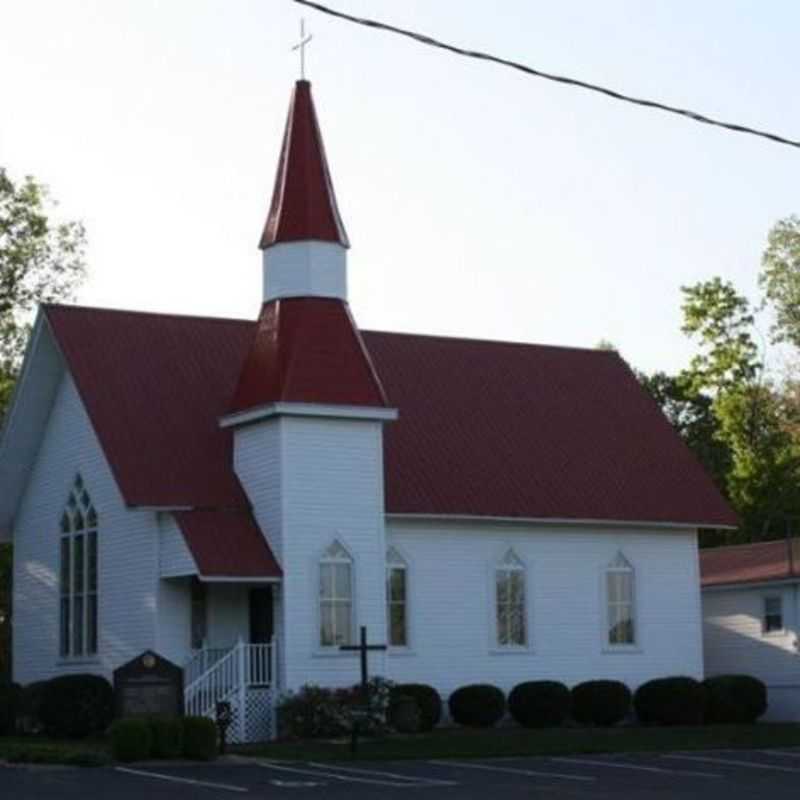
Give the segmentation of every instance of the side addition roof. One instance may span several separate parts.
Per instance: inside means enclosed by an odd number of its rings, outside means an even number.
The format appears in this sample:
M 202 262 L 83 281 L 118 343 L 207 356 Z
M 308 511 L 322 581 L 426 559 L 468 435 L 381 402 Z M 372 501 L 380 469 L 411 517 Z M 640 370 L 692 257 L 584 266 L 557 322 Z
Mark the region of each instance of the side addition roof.
M 790 579 L 794 577 L 800 578 L 800 539 L 780 540 L 706 549 L 700 551 L 701 585 L 705 588 L 730 584 L 756 583 Z

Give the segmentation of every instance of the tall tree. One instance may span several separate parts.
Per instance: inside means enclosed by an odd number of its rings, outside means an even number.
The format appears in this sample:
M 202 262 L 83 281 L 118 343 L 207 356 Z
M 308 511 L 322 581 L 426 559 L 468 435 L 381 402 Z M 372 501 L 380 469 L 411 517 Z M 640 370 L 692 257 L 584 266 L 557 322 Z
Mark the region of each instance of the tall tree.
M 762 269 L 758 279 L 767 301 L 772 307 L 775 313 L 775 322 L 772 329 L 773 340 L 777 342 L 787 342 L 800 349 L 800 217 L 794 215 L 778 221 L 769 232 L 767 246 L 762 257 Z
M 694 390 L 707 392 L 712 400 L 713 412 L 718 424 L 717 438 L 729 448 L 731 460 L 726 479 L 726 491 L 744 524 L 738 538 L 745 540 L 768 538 L 782 528 L 782 518 L 800 509 L 800 466 L 795 445 L 785 426 L 781 395 L 765 377 L 753 335 L 754 317 L 747 299 L 737 293 L 731 283 L 716 278 L 684 289 L 684 332 L 698 340 L 700 351 L 692 360 L 687 376 Z
M 34 310 L 39 303 L 70 300 L 85 276 L 85 232 L 82 224 L 75 221 L 56 222 L 52 220 L 56 204 L 50 197 L 47 188 L 29 176 L 16 183 L 9 177 L 5 168 L 0 167 L 0 422 L 4 415 L 23 355 Z

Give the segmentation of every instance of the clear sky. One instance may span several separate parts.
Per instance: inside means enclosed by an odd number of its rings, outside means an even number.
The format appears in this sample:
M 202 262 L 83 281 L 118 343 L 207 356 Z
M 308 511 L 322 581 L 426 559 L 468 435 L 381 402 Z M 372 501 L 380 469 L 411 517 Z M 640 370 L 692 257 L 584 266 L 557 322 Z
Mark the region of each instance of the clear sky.
M 308 67 L 342 214 L 350 236 L 350 300 L 360 327 L 583 346 L 608 338 L 638 368 L 678 369 L 692 350 L 680 332 L 680 286 L 720 274 L 754 297 L 765 233 L 777 218 L 800 211 L 800 152 L 520 75 L 507 69 L 452 56 L 302 9 L 289 0 L 1 0 L 0 5 L 0 162 L 16 177 L 30 173 L 50 184 L 65 216 L 84 219 L 88 230 L 90 278 L 78 299 L 90 305 L 255 318 L 261 299 L 258 237 L 266 214 L 291 86 L 298 75 L 298 58 L 290 52 L 302 13 L 314 37 L 308 51 Z M 332 5 L 537 66 L 800 138 L 800 105 L 798 99 L 800 4 L 786 0 L 494 0 L 330 0 Z

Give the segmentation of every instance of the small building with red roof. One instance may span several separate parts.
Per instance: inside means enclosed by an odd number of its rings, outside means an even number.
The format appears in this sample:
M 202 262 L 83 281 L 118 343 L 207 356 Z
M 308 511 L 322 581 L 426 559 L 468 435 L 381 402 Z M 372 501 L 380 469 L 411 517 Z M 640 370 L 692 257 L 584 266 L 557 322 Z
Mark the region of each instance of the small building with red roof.
M 800 721 L 800 538 L 787 538 L 778 540 L 700 550 L 704 633 L 704 654 L 706 675 L 744 673 L 759 678 L 768 688 L 768 720 Z
M 185 709 L 210 716 L 219 700 L 234 703 L 234 738 L 247 741 L 270 736 L 276 697 L 305 684 L 352 685 L 360 678 L 359 659 L 349 650 L 364 627 L 370 643 L 387 646 L 369 653 L 370 672 L 398 681 L 433 684 L 444 696 L 466 683 L 493 683 L 508 691 L 519 681 L 550 677 L 571 685 L 587 679 L 617 678 L 634 687 L 655 676 L 703 674 L 697 540 L 699 529 L 735 527 L 737 518 L 619 354 L 609 351 L 360 330 L 347 301 L 347 236 L 335 195 L 309 82 L 299 80 L 292 95 L 271 203 L 261 238 L 264 301 L 257 320 L 218 319 L 67 306 L 43 306 L 37 318 L 18 388 L 0 440 L 0 534 L 14 541 L 14 679 L 26 683 L 76 671 L 111 676 L 116 668 L 149 649 L 183 667 Z

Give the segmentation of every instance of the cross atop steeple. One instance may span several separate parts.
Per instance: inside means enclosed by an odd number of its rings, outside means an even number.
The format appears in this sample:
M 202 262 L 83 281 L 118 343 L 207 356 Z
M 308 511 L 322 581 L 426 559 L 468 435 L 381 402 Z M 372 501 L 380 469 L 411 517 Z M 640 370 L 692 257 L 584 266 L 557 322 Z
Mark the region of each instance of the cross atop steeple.
M 300 25 L 300 41 L 291 48 L 292 52 L 300 50 L 300 76 L 301 80 L 305 80 L 305 46 L 311 41 L 313 37 L 310 33 L 306 37 L 305 28 L 305 22 L 304 18 L 301 18 Z

